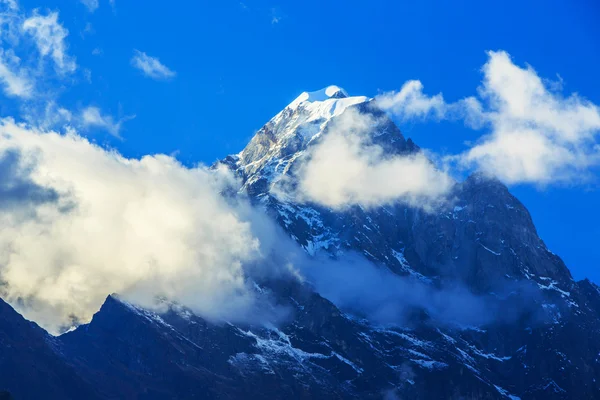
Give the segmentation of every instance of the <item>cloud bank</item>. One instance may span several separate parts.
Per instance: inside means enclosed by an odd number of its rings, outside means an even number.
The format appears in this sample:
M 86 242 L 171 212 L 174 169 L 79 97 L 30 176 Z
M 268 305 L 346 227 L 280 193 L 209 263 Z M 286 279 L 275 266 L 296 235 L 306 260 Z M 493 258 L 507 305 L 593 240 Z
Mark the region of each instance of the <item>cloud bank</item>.
M 204 317 L 237 320 L 250 318 L 259 300 L 248 283 L 244 271 L 245 264 L 254 264 L 268 255 L 275 242 L 269 235 L 275 235 L 266 218 L 241 203 L 226 202 L 219 192 L 234 182 L 225 170 L 209 170 L 204 167 L 186 168 L 170 157 L 164 155 L 146 156 L 140 159 L 127 159 L 115 152 L 101 148 L 72 132 L 63 135 L 53 132 L 40 132 L 4 119 L 0 125 L 0 167 L 2 171 L 0 218 L 3 228 L 0 233 L 0 296 L 16 306 L 26 316 L 55 332 L 77 321 L 86 321 L 98 310 L 107 294 L 116 292 L 138 304 L 152 308 L 157 295 L 184 304 Z
M 206 319 L 239 322 L 253 322 L 280 316 L 268 297 L 255 289 L 254 281 L 278 279 L 307 279 L 317 291 L 343 309 L 362 313 L 378 323 L 405 323 L 416 309 L 425 309 L 437 323 L 456 322 L 469 325 L 485 323 L 482 300 L 462 289 L 438 290 L 426 284 L 399 277 L 384 268 L 376 266 L 361 256 L 352 254 L 340 255 L 335 261 L 325 254 L 310 258 L 263 213 L 235 197 L 224 195 L 240 185 L 226 169 L 197 166 L 189 169 L 167 155 L 146 156 L 140 159 L 129 159 L 93 144 L 73 131 L 63 134 L 33 129 L 6 119 L 0 123 L 0 235 L 0 296 L 12 304 L 24 315 L 55 333 L 90 319 L 109 293 L 118 292 L 124 299 L 150 309 L 162 309 L 161 299 L 180 303 Z

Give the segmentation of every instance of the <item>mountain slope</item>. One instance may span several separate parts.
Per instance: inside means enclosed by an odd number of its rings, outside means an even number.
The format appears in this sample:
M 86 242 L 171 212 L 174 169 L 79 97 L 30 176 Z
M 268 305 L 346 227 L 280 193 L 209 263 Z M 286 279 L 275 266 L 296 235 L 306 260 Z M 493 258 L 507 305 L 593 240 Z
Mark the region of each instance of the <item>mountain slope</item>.
M 138 398 L 142 399 L 241 398 L 284 398 L 539 399 L 600 398 L 600 300 L 600 288 L 588 281 L 575 282 L 561 259 L 550 251 L 539 237 L 527 209 L 498 181 L 476 174 L 453 186 L 450 199 L 431 212 L 399 202 L 372 208 L 353 206 L 338 210 L 280 195 L 280 185 L 297 185 L 299 168 L 336 121 L 348 110 L 370 116 L 375 122 L 368 134 L 387 156 L 419 154 L 420 150 L 368 97 L 351 97 L 340 87 L 329 87 L 318 92 L 304 93 L 260 129 L 244 150 L 221 161 L 241 178 L 238 192 L 266 211 L 309 255 L 327 255 L 338 260 L 356 252 L 403 283 L 396 298 L 412 300 L 402 306 L 403 323 L 387 324 L 364 319 L 359 310 L 339 308 L 309 283 L 273 277 L 257 281 L 255 291 L 268 292 L 277 305 L 289 310 L 288 318 L 277 324 L 250 325 L 206 321 L 181 305 L 165 302 L 165 312 L 158 314 L 130 304 L 115 296 L 109 296 L 91 322 L 55 339 L 22 318 L 5 303 L 0 303 L 0 343 L 3 371 L 14 365 L 20 380 L 0 378 L 0 389 L 8 389 L 18 398 L 38 398 L 29 386 L 36 381 L 47 398 Z M 24 371 L 32 365 L 44 372 L 30 380 Z

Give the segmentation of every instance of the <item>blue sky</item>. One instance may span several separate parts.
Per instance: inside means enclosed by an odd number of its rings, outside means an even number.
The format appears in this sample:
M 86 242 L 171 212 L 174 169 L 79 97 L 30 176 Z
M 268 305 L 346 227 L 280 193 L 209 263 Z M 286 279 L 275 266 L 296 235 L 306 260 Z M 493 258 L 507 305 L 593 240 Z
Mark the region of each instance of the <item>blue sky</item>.
M 441 92 L 449 103 L 474 95 L 482 80 L 481 68 L 487 60 L 486 50 L 506 50 L 518 66 L 531 65 L 541 77 L 562 84 L 565 97 L 575 92 L 592 102 L 600 105 L 600 79 L 596 78 L 600 57 L 600 28 L 596 23 L 600 8 L 595 2 L 507 1 L 492 5 L 479 1 L 442 2 L 348 1 L 261 2 L 238 1 L 162 3 L 100 0 L 83 2 L 65 1 L 20 1 L 18 10 L 29 18 L 37 7 L 42 15 L 58 11 L 58 20 L 68 31 L 66 51 L 78 66 L 74 72 L 46 78 L 45 98 L 77 115 L 92 106 L 113 125 L 122 120 L 117 138 L 104 123 L 86 124 L 85 134 L 93 141 L 115 148 L 130 158 L 155 153 L 174 153 L 184 164 L 208 163 L 241 150 L 258 128 L 302 92 L 337 83 L 351 94 L 372 96 L 400 88 L 406 80 L 417 79 L 423 83 L 425 93 L 432 95 Z M 595 210 L 600 198 L 596 181 L 539 185 L 515 184 L 509 188 L 529 208 L 539 232 L 551 250 L 561 255 L 577 279 L 587 276 L 600 283 L 600 247 L 595 243 L 600 234 L 600 214 Z M 441 155 L 462 152 L 483 133 L 455 121 L 397 121 L 402 131 L 422 147 Z M 157 59 L 173 73 L 171 77 L 153 79 L 131 65 L 135 49 Z M 25 118 L 40 102 L 3 96 L 0 102 L 0 115 Z

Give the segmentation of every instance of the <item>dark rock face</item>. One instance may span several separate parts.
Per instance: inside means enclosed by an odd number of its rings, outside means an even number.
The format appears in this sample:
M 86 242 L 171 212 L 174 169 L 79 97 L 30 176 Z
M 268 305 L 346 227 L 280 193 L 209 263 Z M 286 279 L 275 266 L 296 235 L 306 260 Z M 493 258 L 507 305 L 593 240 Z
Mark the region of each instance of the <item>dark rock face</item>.
M 286 109 L 261 129 L 242 153 L 225 158 L 222 163 L 236 172 L 244 184 L 242 190 L 269 213 L 307 253 L 327 252 L 334 256 L 349 251 L 360 253 L 380 267 L 436 290 L 457 285 L 484 300 L 486 318 L 476 326 L 438 322 L 424 309 L 416 307 L 404 326 L 380 326 L 341 310 L 303 283 L 281 280 L 260 282 L 256 290 L 268 291 L 278 304 L 290 310 L 289 318 L 277 326 L 251 326 L 209 322 L 172 303 L 167 311 L 156 315 L 111 295 L 90 323 L 56 338 L 19 316 L 10 306 L 0 301 L 0 388 L 8 391 L 17 399 L 123 399 L 230 399 L 247 398 L 280 399 L 378 399 L 397 398 L 420 399 L 600 399 L 600 288 L 587 280 L 575 282 L 561 259 L 545 248 L 525 207 L 499 182 L 477 174 L 454 186 L 450 201 L 429 212 L 398 203 L 370 209 L 355 206 L 338 212 L 318 205 L 284 201 L 271 194 L 272 189 L 283 175 L 293 181 L 302 152 L 318 142 L 317 129 L 324 136 L 332 119 L 308 115 L 302 106 Z M 354 106 L 362 113 L 371 113 L 377 120 L 372 137 L 389 154 L 411 154 L 421 150 L 403 137 L 396 125 L 367 101 Z M 346 98 L 343 92 L 333 98 Z
M 66 363 L 61 353 L 58 341 L 32 322 L 26 320 L 7 304 L 0 299 L 0 398 L 31 399 L 74 399 L 78 398 L 95 399 L 101 398 L 94 389 L 77 370 Z

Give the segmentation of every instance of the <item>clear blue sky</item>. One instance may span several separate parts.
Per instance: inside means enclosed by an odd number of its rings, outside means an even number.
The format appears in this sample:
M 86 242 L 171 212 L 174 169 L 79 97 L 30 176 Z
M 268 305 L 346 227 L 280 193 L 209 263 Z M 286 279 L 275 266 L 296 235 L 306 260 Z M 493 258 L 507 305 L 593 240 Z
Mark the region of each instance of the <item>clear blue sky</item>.
M 502 1 L 493 5 L 483 1 L 304 1 L 300 2 L 240 1 L 147 2 L 99 0 L 99 7 L 93 12 L 77 1 L 20 1 L 21 8 L 59 11 L 61 23 L 69 30 L 68 52 L 76 58 L 80 74 L 62 90 L 57 102 L 69 110 L 94 105 L 117 118 L 135 113 L 136 117 L 122 124 L 121 141 L 98 129 L 87 133 L 93 140 L 116 148 L 125 155 L 138 157 L 148 153 L 175 153 L 184 164 L 208 163 L 241 150 L 257 129 L 303 91 L 338 84 L 351 94 L 372 96 L 383 91 L 398 90 L 407 79 L 420 79 L 429 95 L 441 92 L 449 102 L 474 94 L 481 80 L 480 68 L 486 61 L 486 50 L 506 50 L 518 65 L 531 64 L 543 78 L 564 80 L 565 93 L 575 92 L 600 105 L 600 80 L 598 74 L 600 59 L 600 5 L 594 1 Z M 537 188 L 521 184 L 510 189 L 529 208 L 542 238 L 552 250 L 564 259 L 576 278 L 589 277 L 600 283 L 600 248 L 595 241 L 600 237 L 600 190 L 593 184 L 585 186 Z M 465 142 L 481 135 L 456 122 L 399 124 L 404 133 L 420 145 L 438 153 L 453 153 L 466 149 Z M 158 81 L 145 77 L 129 63 L 135 48 L 149 54 L 177 73 L 174 78 Z M 3 115 L 14 115 L 19 106 L 3 96 L 0 109 Z M 91 73 L 91 83 L 80 76 L 87 68 Z

